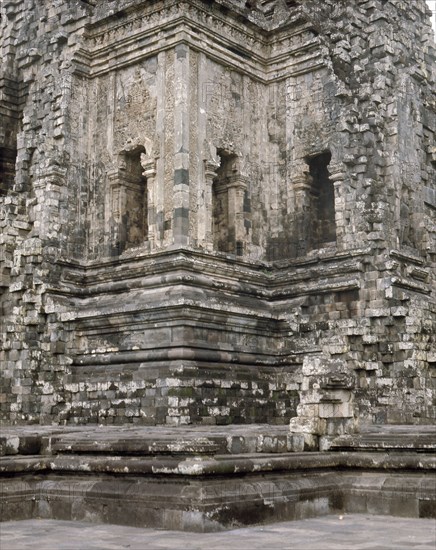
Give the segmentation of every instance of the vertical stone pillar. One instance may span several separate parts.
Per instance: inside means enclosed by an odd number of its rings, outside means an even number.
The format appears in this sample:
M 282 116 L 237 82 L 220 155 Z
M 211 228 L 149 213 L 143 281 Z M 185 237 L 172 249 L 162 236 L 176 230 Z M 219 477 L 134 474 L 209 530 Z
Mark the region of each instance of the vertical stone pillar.
M 126 206 L 126 192 L 125 188 L 121 183 L 119 169 L 108 172 L 107 176 L 109 181 L 109 207 L 106 216 L 106 226 L 109 242 L 109 247 L 112 249 L 116 249 L 120 252 L 121 243 L 125 242 L 126 238 L 125 232 L 123 231 L 122 214 L 125 210 Z
M 132 201 L 132 196 L 141 195 L 141 183 L 128 177 L 124 170 L 120 169 L 108 174 L 110 185 L 110 210 L 108 214 L 109 220 L 110 246 L 115 247 L 119 254 L 129 245 L 140 246 L 146 239 L 146 233 L 139 233 L 144 231 L 144 227 L 136 227 L 136 223 L 132 222 L 128 224 L 126 220 L 129 207 Z M 132 243 L 131 237 L 128 234 L 135 230 L 135 239 Z
M 204 163 L 204 169 L 205 187 L 202 196 L 200 197 L 200 201 L 198 213 L 198 231 L 199 245 L 208 250 L 213 250 L 213 233 L 212 229 L 213 219 L 213 207 L 212 188 L 214 179 L 217 177 L 217 172 L 219 165 L 217 162 L 205 160 Z
M 227 193 L 228 205 L 228 218 L 229 222 L 228 233 L 229 252 L 238 255 L 243 255 L 246 249 L 246 232 L 244 224 L 244 194 L 247 188 L 247 179 L 238 173 L 237 175 L 228 177 Z
M 158 238 L 157 215 L 157 199 L 156 176 L 157 171 L 156 168 L 156 159 L 149 159 L 144 154 L 141 160 L 143 171 L 142 175 L 146 177 L 147 185 L 147 215 L 148 231 L 147 233 L 151 251 L 155 248 Z
M 296 255 L 301 256 L 307 253 L 310 249 L 311 236 L 309 220 L 311 204 L 310 195 L 311 186 L 310 185 L 310 175 L 306 172 L 301 171 L 301 172 L 293 177 L 291 181 L 291 184 L 293 188 L 295 200 L 294 207 L 294 235 L 296 236 L 297 246 Z
M 178 44 L 175 49 L 175 72 L 174 91 L 175 96 L 174 111 L 174 183 L 173 206 L 173 244 L 184 245 L 189 244 L 189 188 L 190 184 L 189 167 L 189 141 L 190 119 L 189 84 L 190 65 L 189 60 L 189 47 L 185 44 Z
M 165 218 L 166 220 L 165 211 L 170 209 L 166 190 L 171 189 L 170 181 L 166 186 L 166 164 L 164 161 L 168 152 L 165 145 L 167 137 L 165 132 L 167 124 L 166 119 L 169 100 L 172 90 L 167 84 L 166 77 L 168 68 L 167 64 L 170 53 L 166 51 L 160 51 L 157 56 L 158 60 L 158 68 L 156 78 L 156 88 L 157 92 L 156 103 L 156 140 L 154 144 L 156 154 L 162 161 L 156 163 L 156 171 L 154 193 L 154 202 L 155 212 L 154 216 L 155 230 L 155 246 L 160 247 L 164 245 L 165 241 Z M 170 233 L 171 229 L 167 232 Z
M 336 235 L 337 245 L 343 244 L 343 240 L 345 233 L 345 219 L 344 215 L 346 207 L 345 201 L 344 182 L 346 177 L 345 168 L 342 163 L 330 163 L 328 166 L 329 175 L 334 187 L 335 205 L 335 213 Z

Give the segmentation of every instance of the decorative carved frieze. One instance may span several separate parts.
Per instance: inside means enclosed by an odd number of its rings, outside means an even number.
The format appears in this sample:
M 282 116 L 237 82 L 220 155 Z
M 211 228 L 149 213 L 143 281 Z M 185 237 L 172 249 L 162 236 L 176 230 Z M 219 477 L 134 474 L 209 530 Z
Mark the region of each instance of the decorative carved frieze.
M 108 21 L 98 21 L 88 26 L 83 45 L 76 54 L 77 65 L 76 70 L 89 76 L 96 75 L 118 68 L 175 46 L 182 40 L 194 49 L 206 52 L 211 56 L 245 72 L 248 68 L 264 81 L 283 78 L 286 70 L 298 74 L 324 66 L 321 58 L 319 40 L 310 29 L 310 24 L 300 17 L 295 19 L 292 24 L 281 31 L 282 37 L 276 37 L 271 41 L 268 32 L 252 23 L 248 25 L 233 20 L 231 24 L 215 6 L 207 6 L 196 0 L 183 2 L 163 2 L 149 6 L 143 4 L 124 17 L 124 22 L 114 25 L 112 18 Z

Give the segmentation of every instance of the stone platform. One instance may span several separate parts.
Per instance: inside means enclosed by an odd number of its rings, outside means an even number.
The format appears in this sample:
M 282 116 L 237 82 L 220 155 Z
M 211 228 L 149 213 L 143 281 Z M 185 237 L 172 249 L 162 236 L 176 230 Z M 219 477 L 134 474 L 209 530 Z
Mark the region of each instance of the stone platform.
M 404 517 L 426 518 L 435 516 L 436 488 L 434 452 L 436 448 L 435 430 L 428 427 L 404 427 L 374 428 L 360 435 L 338 438 L 326 452 L 293 452 L 293 439 L 285 426 L 247 425 L 219 427 L 83 427 L 35 426 L 3 428 L 0 439 L 2 456 L 0 463 L 2 477 L 1 516 L 5 520 L 38 518 L 87 521 L 194 531 L 215 531 L 247 525 L 312 517 L 333 513 L 365 513 L 394 515 Z

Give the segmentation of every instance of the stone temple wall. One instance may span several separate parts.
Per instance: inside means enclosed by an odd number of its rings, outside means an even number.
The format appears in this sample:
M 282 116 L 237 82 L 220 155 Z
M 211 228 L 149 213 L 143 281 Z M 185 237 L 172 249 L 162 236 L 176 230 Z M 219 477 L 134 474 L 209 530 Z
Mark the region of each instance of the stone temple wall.
M 317 446 L 319 437 L 352 431 L 365 423 L 430 423 L 434 421 L 435 316 L 436 182 L 435 46 L 424 0 L 265 1 L 131 0 L 118 1 L 6 0 L 1 5 L 0 143 L 2 370 L 1 410 L 3 423 L 48 423 L 153 424 L 286 422 L 306 446 Z

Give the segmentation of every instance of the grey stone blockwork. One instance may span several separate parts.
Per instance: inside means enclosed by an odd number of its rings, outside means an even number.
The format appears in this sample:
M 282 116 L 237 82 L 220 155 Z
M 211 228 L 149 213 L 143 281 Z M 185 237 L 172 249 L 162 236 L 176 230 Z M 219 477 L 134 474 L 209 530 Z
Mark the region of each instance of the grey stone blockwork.
M 2 334 L 1 407 L 3 423 L 51 423 L 150 424 L 288 422 L 301 448 L 312 448 L 330 436 L 352 432 L 365 423 L 428 424 L 434 420 L 435 316 L 435 48 L 424 0 L 227 1 L 173 0 L 122 1 L 4 0 L 1 5 L 0 139 Z

